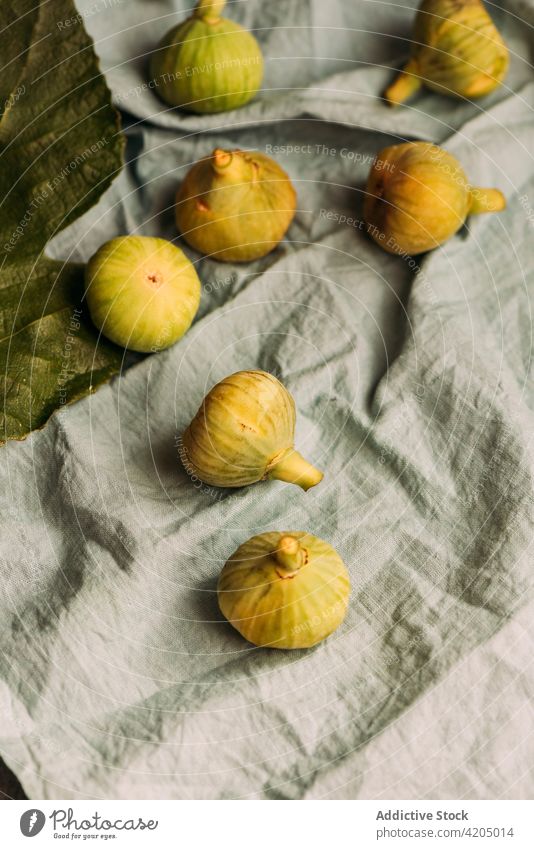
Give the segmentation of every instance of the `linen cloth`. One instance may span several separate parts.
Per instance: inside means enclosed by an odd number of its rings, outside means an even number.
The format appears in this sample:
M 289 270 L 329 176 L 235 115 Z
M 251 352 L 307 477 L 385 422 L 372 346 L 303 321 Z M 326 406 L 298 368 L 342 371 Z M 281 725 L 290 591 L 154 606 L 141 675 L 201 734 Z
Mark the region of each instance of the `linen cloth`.
M 190 164 L 220 146 L 267 151 L 288 171 L 298 192 L 298 212 L 285 242 L 268 257 L 249 265 L 216 264 L 189 251 L 203 283 L 201 310 L 190 332 L 174 348 L 140 362 L 94 395 L 54 415 L 43 431 L 1 449 L 0 752 L 32 798 L 531 798 L 534 790 L 532 535 L 534 525 L 532 343 L 531 296 L 534 292 L 534 80 L 529 47 L 534 1 L 518 0 L 490 8 L 513 53 L 507 84 L 480 103 L 464 103 L 426 93 L 393 112 L 378 97 L 407 53 L 414 2 L 289 0 L 229 2 L 226 14 L 256 32 L 267 59 L 263 92 L 246 108 L 220 116 L 190 116 L 165 107 L 146 85 L 146 55 L 192 5 L 171 0 L 79 4 L 129 135 L 127 167 L 98 205 L 49 246 L 55 257 L 86 260 L 105 239 L 128 232 L 177 238 L 173 217 L 173 195 Z M 334 545 L 346 562 L 354 586 L 348 615 L 340 630 L 314 650 L 289 652 L 256 649 L 242 640 L 218 613 L 215 588 L 220 568 L 241 542 L 256 532 L 309 529 Z M 193 484 L 178 460 L 179 438 L 209 388 L 232 371 L 262 368 L 278 376 L 295 396 L 298 413 L 296 446 L 326 474 L 323 483 L 307 493 L 275 481 L 230 492 Z M 508 199 L 506 213 L 477 218 L 441 249 L 414 260 L 387 255 L 368 238 L 360 222 L 365 183 L 373 157 L 383 146 L 412 138 L 438 141 L 459 158 L 474 185 L 501 187 Z

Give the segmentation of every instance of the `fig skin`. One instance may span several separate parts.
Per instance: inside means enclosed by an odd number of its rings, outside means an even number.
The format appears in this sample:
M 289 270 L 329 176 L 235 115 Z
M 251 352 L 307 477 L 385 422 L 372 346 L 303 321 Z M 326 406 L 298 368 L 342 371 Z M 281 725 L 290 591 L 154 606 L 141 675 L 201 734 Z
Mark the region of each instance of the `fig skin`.
M 300 649 L 315 646 L 336 630 L 345 618 L 351 589 L 349 574 L 341 558 L 332 546 L 312 534 L 300 531 L 266 532 L 253 537 L 241 545 L 224 566 L 218 582 L 218 596 L 219 606 L 224 616 L 243 637 L 256 646 L 278 649 Z
M 222 112 L 239 108 L 249 102 L 257 93 L 262 84 L 264 63 L 260 46 L 252 34 L 236 23 L 220 16 L 225 2 L 208 3 L 202 0 L 189 18 L 169 31 L 153 54 L 150 63 L 150 75 L 155 84 L 155 89 L 165 103 L 198 114 Z
M 459 162 L 450 154 L 441 148 L 427 142 L 411 142 L 386 148 L 377 155 L 369 176 L 364 205 L 364 216 L 368 231 L 377 244 L 389 253 L 413 256 L 435 248 L 447 241 L 463 226 L 468 215 L 502 211 L 507 204 L 500 190 L 471 187 Z
M 200 304 L 201 285 L 194 266 L 181 250 L 165 239 L 139 236 L 123 236 L 111 240 L 102 245 L 88 262 L 86 269 L 86 299 L 93 323 L 108 339 L 124 348 L 140 352 L 153 352 L 167 348 L 180 339 L 190 327 Z
M 215 260 L 229 262 L 247 262 L 263 257 L 273 250 L 284 237 L 295 215 L 297 199 L 295 190 L 288 175 L 274 160 L 262 153 L 238 150 L 228 151 L 217 149 L 209 156 L 199 161 L 190 169 L 178 191 L 176 199 L 176 221 L 178 230 L 189 245 L 199 252 Z
M 417 92 L 423 85 L 442 94 L 463 99 L 476 99 L 488 95 L 503 83 L 509 67 L 509 51 L 481 0 L 426 0 L 420 6 L 415 23 L 411 59 L 394 82 L 385 92 L 386 101 L 392 106 L 397 106 Z
M 183 436 L 180 454 L 184 467 L 188 473 L 213 486 L 237 488 L 268 479 L 277 479 L 296 484 L 307 490 L 320 482 L 324 475 L 306 461 L 294 448 L 294 435 L 296 414 L 294 400 L 286 388 L 271 374 L 258 370 L 238 372 L 227 377 L 211 389 Z

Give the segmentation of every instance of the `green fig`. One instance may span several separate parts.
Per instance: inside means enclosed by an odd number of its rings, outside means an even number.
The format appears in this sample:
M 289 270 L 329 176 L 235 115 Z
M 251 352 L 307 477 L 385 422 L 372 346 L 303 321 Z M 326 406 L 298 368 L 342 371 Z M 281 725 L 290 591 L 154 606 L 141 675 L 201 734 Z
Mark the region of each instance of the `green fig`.
M 481 0 L 424 0 L 420 7 L 416 18 L 411 58 L 396 80 L 385 92 L 385 98 L 390 105 L 395 106 L 403 102 L 418 91 L 424 85 L 441 93 L 462 98 L 474 99 L 485 96 L 502 84 L 509 66 L 509 51 Z
M 255 96 L 261 85 L 263 74 L 263 59 L 260 47 L 253 35 L 238 24 L 221 16 L 226 0 L 200 0 L 192 14 L 187 20 L 170 30 L 151 57 L 150 70 L 155 89 L 166 103 L 196 113 L 215 113 L 235 109 L 244 105 Z
M 313 647 L 331 634 L 340 626 L 347 612 L 351 587 L 350 578 L 343 560 L 332 546 L 312 534 L 300 531 L 268 532 L 255 536 L 243 543 L 226 563 L 220 575 L 218 585 L 218 600 L 221 613 L 243 637 L 256 646 L 278 649 L 299 649 Z
M 273 375 L 259 370 L 237 372 L 227 377 L 211 389 L 183 436 L 180 454 L 185 470 L 210 485 L 233 488 L 249 485 L 260 481 L 274 479 L 296 484 L 306 491 L 320 482 L 324 475 L 304 459 L 294 447 L 294 436 L 296 417 L 295 403 L 290 393 Z
M 386 148 L 377 155 L 368 180 L 364 205 L 364 216 L 370 236 L 385 250 L 392 254 L 415 255 L 437 247 L 454 235 L 463 225 L 468 215 L 502 211 L 507 204 L 500 190 L 475 188 L 470 185 L 460 164 L 453 156 L 441 148 L 427 142 L 411 142 Z
M 296 194 L 289 177 L 275 161 L 262 153 L 237 150 L 227 151 L 216 149 L 213 154 L 197 162 L 187 174 L 177 194 L 176 215 L 177 226 L 187 243 L 199 252 L 221 261 L 238 262 L 254 260 L 267 254 L 276 247 L 284 236 L 294 216 L 296 207 Z
M 181 250 L 165 239 L 136 236 L 126 236 L 113 239 L 102 245 L 89 261 L 86 270 L 86 298 L 93 323 L 109 339 L 122 347 L 141 352 L 157 351 L 168 347 L 180 339 L 189 328 L 199 307 L 201 288 L 199 278 L 193 265 Z

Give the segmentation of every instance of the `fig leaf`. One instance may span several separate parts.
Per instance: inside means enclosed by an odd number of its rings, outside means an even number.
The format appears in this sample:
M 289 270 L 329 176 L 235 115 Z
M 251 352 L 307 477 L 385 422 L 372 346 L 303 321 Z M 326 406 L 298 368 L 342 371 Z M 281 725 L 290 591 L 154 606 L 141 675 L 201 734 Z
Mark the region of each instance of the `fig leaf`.
M 0 411 L 0 441 L 25 438 L 32 430 L 43 426 L 54 410 L 81 397 L 120 370 L 123 351 L 101 338 L 91 324 L 83 304 L 83 268 L 78 264 L 58 262 L 43 255 L 48 240 L 95 204 L 121 168 L 124 139 L 120 127 L 120 116 L 111 104 L 110 92 L 100 71 L 92 41 L 72 0 L 5 0 L 0 6 L 0 24 L 3 72 L 0 78 L 0 368 L 2 407 Z

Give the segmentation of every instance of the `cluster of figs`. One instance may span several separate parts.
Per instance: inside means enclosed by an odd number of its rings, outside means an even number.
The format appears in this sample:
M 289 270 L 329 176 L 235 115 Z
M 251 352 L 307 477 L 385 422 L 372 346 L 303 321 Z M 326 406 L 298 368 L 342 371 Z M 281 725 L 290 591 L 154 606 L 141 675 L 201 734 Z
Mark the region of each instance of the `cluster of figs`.
M 282 649 L 309 648 L 331 634 L 345 618 L 351 586 L 346 567 L 334 547 L 302 530 L 262 533 L 243 543 L 223 567 L 218 586 L 219 605 L 226 618 L 252 644 Z M 293 483 L 306 490 L 321 482 L 323 475 L 294 448 L 296 408 L 291 394 L 274 376 L 259 369 L 232 374 L 211 389 L 183 436 L 180 456 L 187 472 L 217 487 L 241 487 L 272 479 Z M 249 262 L 269 254 L 283 239 L 295 215 L 297 198 L 289 176 L 272 158 L 255 151 L 217 149 L 191 167 L 176 196 L 176 225 L 184 241 L 201 255 L 222 262 Z M 166 239 L 125 235 L 105 243 L 89 261 L 86 271 L 86 297 L 92 320 L 103 335 L 124 348 L 147 353 L 171 346 L 187 332 L 199 307 L 201 287 L 195 267 L 182 250 Z M 377 154 L 368 181 L 363 212 L 369 234 L 383 250 L 408 257 L 436 248 L 452 237 L 472 214 L 504 210 L 506 201 L 499 190 L 472 187 L 460 164 L 449 152 L 424 141 L 391 146 Z M 154 89 L 168 106 L 198 113 L 214 113 L 239 108 L 256 96 L 263 77 L 263 58 L 259 44 L 249 31 L 222 16 L 225 0 L 201 0 L 189 18 L 171 30 L 155 50 L 149 66 Z M 425 86 L 446 95 L 470 99 L 487 95 L 504 81 L 509 61 L 508 49 L 480 0 L 425 0 L 417 13 L 411 58 L 384 94 L 386 102 L 395 107 Z

